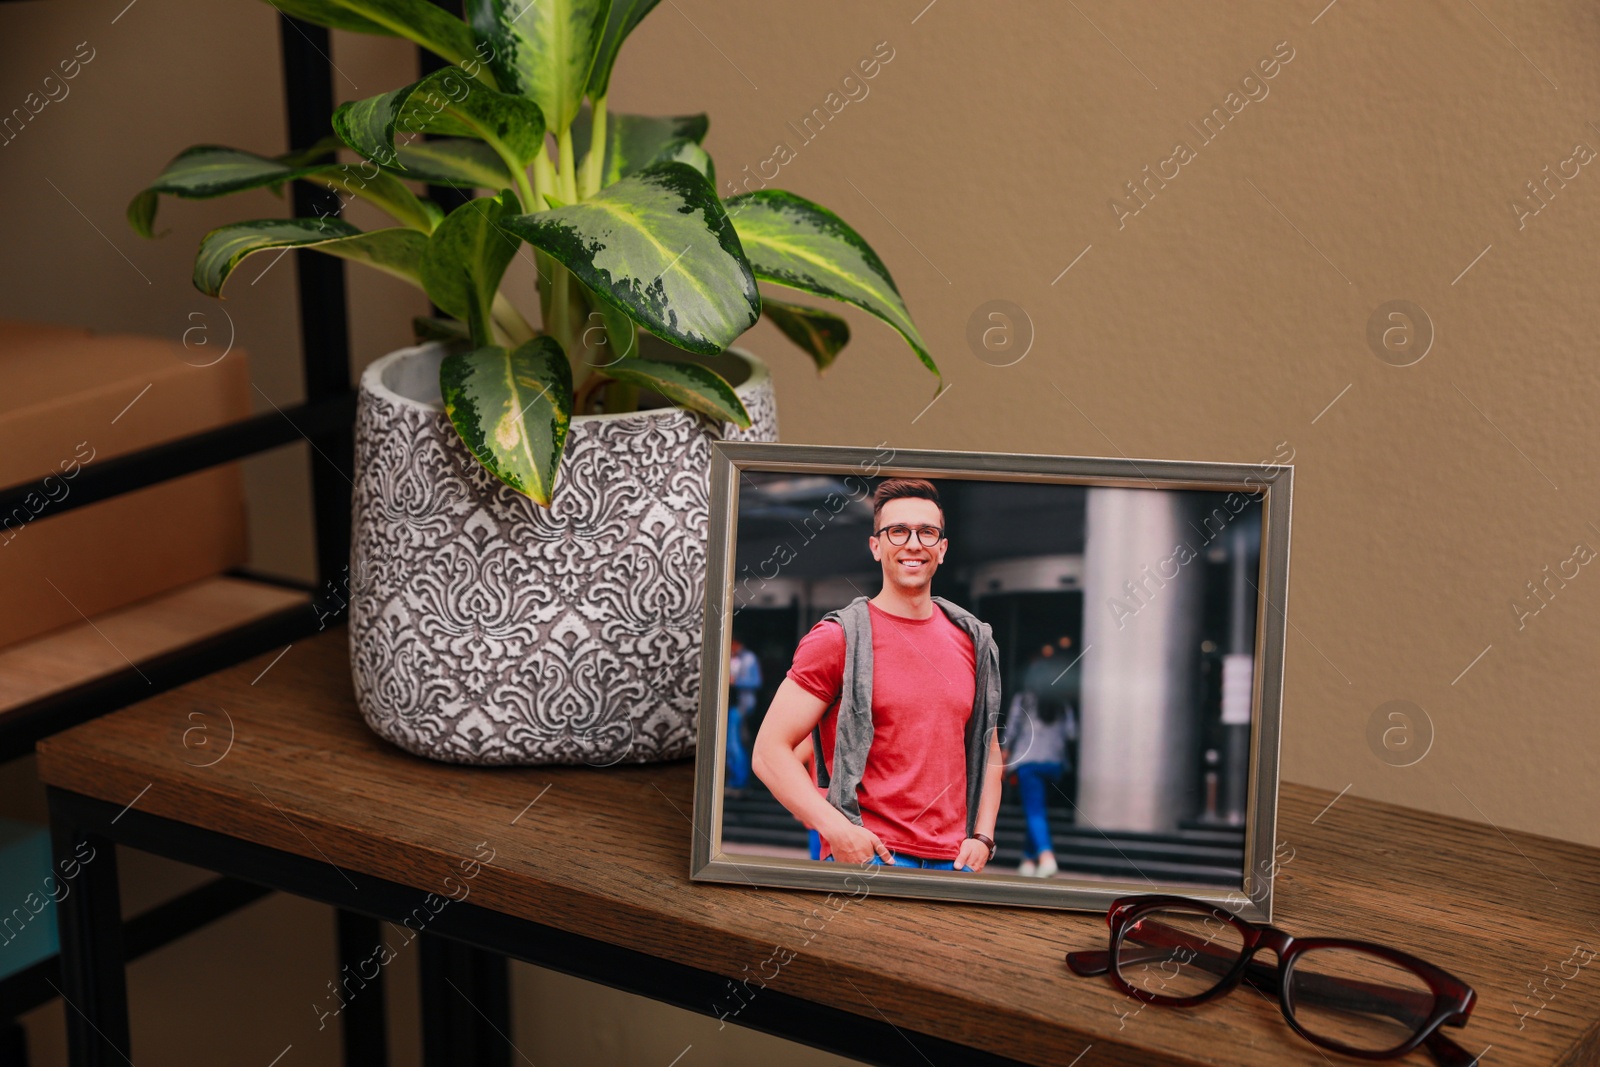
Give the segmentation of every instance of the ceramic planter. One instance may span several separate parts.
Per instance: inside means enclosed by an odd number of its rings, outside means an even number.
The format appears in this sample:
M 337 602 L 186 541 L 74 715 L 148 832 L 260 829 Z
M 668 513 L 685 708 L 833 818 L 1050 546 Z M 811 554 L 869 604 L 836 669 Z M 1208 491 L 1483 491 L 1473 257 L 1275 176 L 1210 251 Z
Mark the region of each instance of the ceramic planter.
M 438 368 L 444 350 L 426 346 L 396 352 L 372 364 L 362 376 L 357 421 L 349 628 L 356 699 L 370 728 L 394 744 L 426 758 L 469 764 L 610 764 L 674 759 L 692 753 L 695 741 L 708 515 L 708 459 L 712 439 L 776 440 L 776 398 L 764 363 L 740 351 L 717 356 L 754 421 L 744 432 L 675 408 L 573 418 L 551 508 L 540 508 L 484 471 L 459 440 L 439 401 Z

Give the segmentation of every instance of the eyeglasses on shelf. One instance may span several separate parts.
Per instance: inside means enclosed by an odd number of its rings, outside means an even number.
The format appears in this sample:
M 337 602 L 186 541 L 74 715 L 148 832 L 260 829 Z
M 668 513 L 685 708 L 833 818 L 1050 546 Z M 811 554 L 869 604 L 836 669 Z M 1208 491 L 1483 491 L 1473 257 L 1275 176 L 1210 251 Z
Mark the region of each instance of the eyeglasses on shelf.
M 1441 1026 L 1465 1027 L 1477 994 L 1467 984 L 1426 961 L 1383 945 L 1335 938 L 1296 938 L 1272 926 L 1244 920 L 1208 903 L 1172 896 L 1134 896 L 1115 900 L 1107 914 L 1110 936 L 1109 950 L 1068 953 L 1066 963 L 1077 976 L 1107 976 L 1126 995 L 1155 1006 L 1190 1007 L 1224 996 L 1244 981 L 1267 996 L 1275 996 L 1287 1021 L 1297 1033 L 1319 1047 L 1366 1060 L 1395 1059 L 1424 1046 L 1441 1067 L 1472 1067 L 1477 1058 L 1439 1031 Z M 1254 960 L 1263 949 L 1277 956 L 1277 966 Z

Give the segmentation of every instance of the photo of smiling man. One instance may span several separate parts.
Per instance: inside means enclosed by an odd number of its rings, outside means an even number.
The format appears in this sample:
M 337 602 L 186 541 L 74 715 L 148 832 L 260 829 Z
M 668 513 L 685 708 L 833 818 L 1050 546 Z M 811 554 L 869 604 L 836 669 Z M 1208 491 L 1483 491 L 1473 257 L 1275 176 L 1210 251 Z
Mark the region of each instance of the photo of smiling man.
M 873 523 L 867 546 L 882 570 L 882 587 L 875 597 L 862 596 L 825 616 L 804 636 L 762 722 L 753 747 L 753 771 L 767 789 L 797 820 L 821 834 L 823 859 L 941 870 L 981 871 L 994 856 L 994 829 L 1001 802 L 1003 758 L 997 737 L 1001 692 L 998 651 L 990 626 L 960 606 L 932 594 L 933 579 L 949 548 L 937 487 L 922 479 L 891 478 L 879 484 L 873 496 Z M 814 779 L 802 759 L 819 753 Z

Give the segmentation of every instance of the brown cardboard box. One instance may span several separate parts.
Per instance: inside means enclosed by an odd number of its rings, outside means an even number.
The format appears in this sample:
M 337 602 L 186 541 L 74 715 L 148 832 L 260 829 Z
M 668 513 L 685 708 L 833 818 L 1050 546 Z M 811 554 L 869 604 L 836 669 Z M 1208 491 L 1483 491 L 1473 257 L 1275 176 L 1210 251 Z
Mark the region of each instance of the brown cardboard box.
M 235 349 L 213 365 L 201 367 L 223 349 L 216 345 L 193 349 L 158 338 L 94 334 L 82 329 L 0 320 L 0 487 L 54 475 L 48 497 L 69 499 L 75 474 L 95 462 L 247 417 L 250 413 L 248 366 L 243 352 Z M 50 498 L 35 498 L 0 520 L 0 647 L 244 564 L 245 520 L 241 477 L 237 465 L 227 465 L 54 516 Z

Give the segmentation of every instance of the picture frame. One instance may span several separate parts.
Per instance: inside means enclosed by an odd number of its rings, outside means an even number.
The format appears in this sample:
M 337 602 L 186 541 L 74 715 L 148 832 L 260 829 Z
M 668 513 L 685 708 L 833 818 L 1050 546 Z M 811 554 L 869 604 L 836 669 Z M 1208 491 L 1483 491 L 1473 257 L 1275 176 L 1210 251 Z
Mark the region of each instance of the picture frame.
M 867 875 L 873 891 L 892 896 L 1103 912 L 1117 897 L 1144 893 L 1176 894 L 1216 904 L 1251 920 L 1271 920 L 1273 874 L 1279 864 L 1276 829 L 1293 467 L 1280 461 L 1252 464 L 849 447 L 718 442 L 712 445 L 707 573 L 691 867 L 692 880 L 858 894 Z M 1078 611 L 1080 643 L 1099 632 L 1107 650 L 1092 661 L 1093 643 L 1076 657 L 1083 719 L 1072 798 L 1058 785 L 1084 859 L 1068 848 L 1053 877 L 1024 876 L 1026 854 L 1013 871 L 997 866 L 1005 848 L 997 821 L 990 865 L 979 873 L 823 861 L 796 852 L 800 832 L 763 806 L 754 817 L 729 810 L 730 647 L 737 629 L 757 626 L 757 611 L 799 611 L 783 600 L 841 600 L 838 584 L 820 554 L 805 581 L 783 573 L 782 559 L 799 575 L 804 550 L 821 553 L 823 526 L 841 547 L 871 530 L 857 514 L 871 505 L 866 487 L 891 479 L 927 479 L 962 508 L 940 535 L 953 545 L 1054 538 L 1069 551 L 993 561 L 970 554 L 951 580 L 992 611 L 1073 626 L 1073 593 L 1083 605 Z M 1162 738 L 1159 748 L 1185 747 L 1149 775 L 1087 762 L 1095 752 L 1114 752 L 1133 735 Z M 1128 544 L 1170 541 L 1178 519 L 1216 500 L 1224 503 L 1179 534 L 1188 546 L 1136 571 L 1127 562 Z M 1220 789 L 1212 771 L 1189 767 L 1196 731 L 1225 740 L 1203 752 L 1207 767 L 1229 762 L 1221 748 L 1237 746 L 1247 725 L 1246 754 Z M 1231 581 L 1231 653 L 1218 654 L 1210 637 L 1191 650 L 1196 634 L 1215 632 L 1224 613 L 1219 574 Z M 834 492 L 799 525 L 783 518 L 785 501 L 831 484 Z M 1180 679 L 1162 701 L 1151 702 L 1129 679 L 1154 662 L 1155 673 Z M 775 520 L 795 529 L 788 552 L 767 553 L 755 567 L 749 554 L 770 545 Z M 1159 834 L 1117 827 L 1122 814 L 1145 811 L 1171 827 Z M 747 844 L 766 825 L 785 834 L 782 847 Z M 1003 667 L 1016 716 L 1023 673 Z M 1243 810 L 1217 810 L 1219 791 L 1243 795 Z M 770 655 L 768 692 L 790 665 Z M 814 603 L 792 632 L 808 629 L 824 604 Z M 1034 588 L 1051 572 L 1062 590 Z M 860 596 L 874 588 L 845 576 Z M 1169 727 L 1151 728 L 1148 707 Z M 852 507 L 851 530 L 835 518 Z M 1123 854 L 1125 872 L 1104 845 Z M 1192 660 L 1206 679 L 1189 678 Z M 1123 715 L 1146 717 L 1123 728 Z

